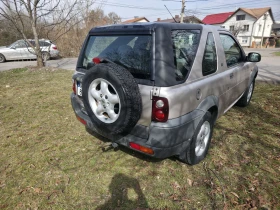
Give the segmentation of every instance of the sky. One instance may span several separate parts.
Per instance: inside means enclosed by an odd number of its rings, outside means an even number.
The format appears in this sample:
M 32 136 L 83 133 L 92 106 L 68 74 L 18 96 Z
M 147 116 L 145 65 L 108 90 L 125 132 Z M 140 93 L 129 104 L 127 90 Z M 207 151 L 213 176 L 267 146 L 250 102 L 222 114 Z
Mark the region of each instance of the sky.
M 180 14 L 182 5 L 181 0 L 95 0 L 95 7 L 101 7 L 107 15 L 110 12 L 115 12 L 121 17 L 123 21 L 130 19 L 132 19 L 136 16 L 142 17 L 146 17 L 150 21 L 155 21 L 159 18 L 164 19 L 168 19 L 172 18 L 164 6 L 165 4 L 173 16 Z M 194 15 L 202 20 L 206 15 L 211 14 L 234 11 L 240 7 L 247 8 L 254 8 L 271 7 L 274 17 L 275 21 L 280 21 L 280 0 L 232 0 L 228 1 L 222 0 L 186 0 L 185 10 L 187 15 Z

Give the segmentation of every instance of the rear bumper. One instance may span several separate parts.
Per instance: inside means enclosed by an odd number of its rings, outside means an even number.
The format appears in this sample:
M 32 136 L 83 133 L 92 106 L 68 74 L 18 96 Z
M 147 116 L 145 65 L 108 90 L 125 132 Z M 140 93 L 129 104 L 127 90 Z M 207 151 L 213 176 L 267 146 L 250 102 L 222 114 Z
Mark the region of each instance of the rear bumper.
M 114 142 L 122 145 L 126 147 L 130 148 L 129 143 L 133 142 L 142 146 L 150 148 L 155 152 L 151 155 L 144 153 L 143 154 L 157 158 L 164 158 L 172 156 L 180 156 L 185 155 L 187 149 L 190 144 L 192 137 L 197 126 L 205 112 L 201 110 L 195 110 L 181 117 L 169 120 L 165 123 L 161 123 L 153 122 L 147 127 L 142 125 L 137 124 L 131 132 L 127 135 L 116 138 L 107 134 L 100 134 L 94 126 L 89 118 L 83 109 L 83 106 L 76 95 L 72 93 L 71 98 L 72 106 L 76 115 L 81 118 L 86 122 L 86 127 L 92 131 L 101 135 Z M 135 150 L 141 153 L 143 153 L 139 151 Z
M 59 51 L 57 50 L 53 51 L 50 51 L 50 56 L 51 58 L 55 58 L 59 56 Z

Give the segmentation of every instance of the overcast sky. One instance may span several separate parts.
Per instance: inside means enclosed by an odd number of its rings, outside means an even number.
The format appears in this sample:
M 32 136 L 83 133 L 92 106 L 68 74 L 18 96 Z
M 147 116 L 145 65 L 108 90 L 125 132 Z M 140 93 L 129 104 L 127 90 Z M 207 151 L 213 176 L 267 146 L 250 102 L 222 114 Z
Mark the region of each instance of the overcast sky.
M 149 21 L 154 21 L 158 18 L 164 19 L 171 18 L 168 12 L 164 6 L 165 4 L 174 16 L 180 14 L 181 6 L 181 0 L 115 0 L 96 0 L 95 6 L 103 5 L 102 8 L 107 14 L 112 11 L 117 13 L 122 19 L 124 21 L 128 19 L 133 19 L 134 16 L 146 17 Z M 239 7 L 250 8 L 254 8 L 271 7 L 274 17 L 274 19 L 280 21 L 280 0 L 232 0 L 228 1 L 222 0 L 190 0 L 186 2 L 186 9 L 187 15 L 194 15 L 201 19 L 203 19 L 206 15 L 211 14 L 234 11 Z

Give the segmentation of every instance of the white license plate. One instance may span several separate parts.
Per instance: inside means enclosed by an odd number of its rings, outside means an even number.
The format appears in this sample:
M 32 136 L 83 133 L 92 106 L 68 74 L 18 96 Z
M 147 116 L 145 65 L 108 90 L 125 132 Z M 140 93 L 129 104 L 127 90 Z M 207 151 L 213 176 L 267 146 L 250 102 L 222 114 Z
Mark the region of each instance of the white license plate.
M 81 83 L 77 81 L 77 94 L 78 96 L 82 96 L 82 88 Z

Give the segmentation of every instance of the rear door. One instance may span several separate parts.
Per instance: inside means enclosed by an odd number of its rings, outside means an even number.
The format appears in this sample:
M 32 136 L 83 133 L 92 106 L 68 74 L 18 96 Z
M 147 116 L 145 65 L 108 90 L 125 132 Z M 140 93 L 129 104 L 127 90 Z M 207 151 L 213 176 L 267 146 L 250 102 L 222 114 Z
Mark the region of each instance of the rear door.
M 36 55 L 34 50 L 30 45 L 30 44 L 26 42 L 26 48 L 24 50 L 24 58 L 27 59 L 36 59 Z M 35 42 L 31 40 L 32 41 L 28 41 L 34 46 L 35 46 Z

